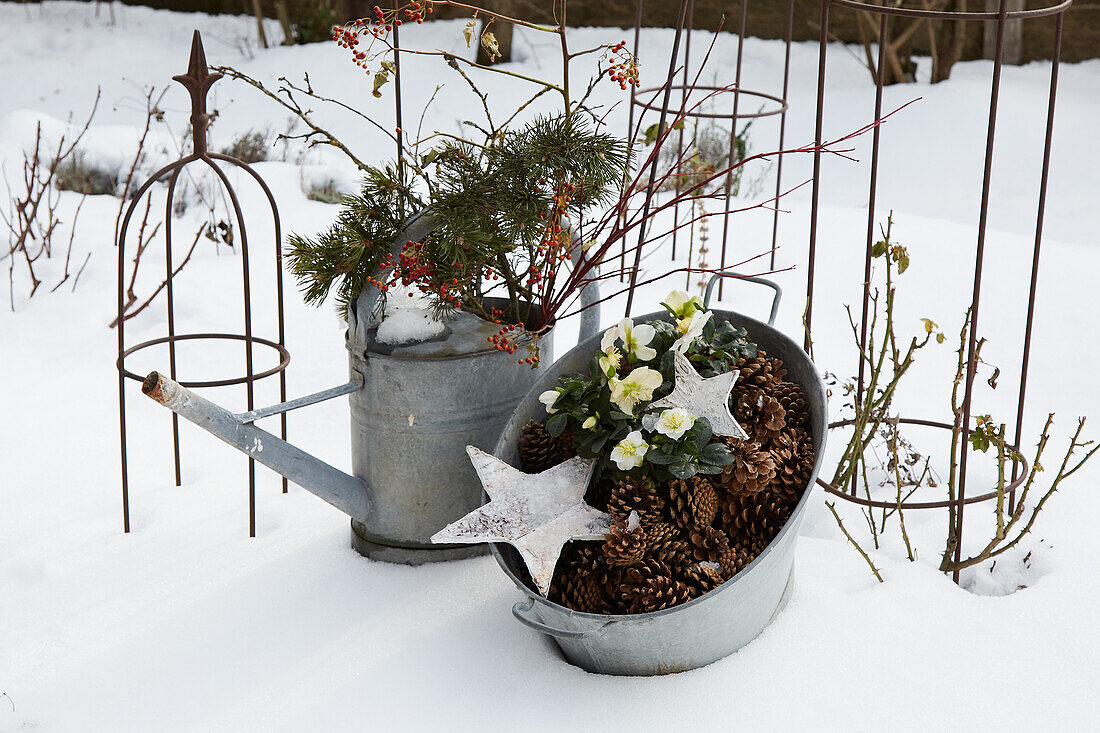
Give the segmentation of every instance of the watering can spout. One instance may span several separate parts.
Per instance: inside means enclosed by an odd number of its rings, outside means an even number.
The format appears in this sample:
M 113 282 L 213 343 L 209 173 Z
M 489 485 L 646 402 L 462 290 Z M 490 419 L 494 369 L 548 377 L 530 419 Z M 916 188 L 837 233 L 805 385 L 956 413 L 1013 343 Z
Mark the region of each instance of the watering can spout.
M 152 371 L 141 384 L 143 393 L 180 416 L 195 424 L 314 494 L 358 521 L 364 521 L 370 512 L 370 499 L 368 487 L 364 481 L 335 468 L 272 434 L 255 426 L 251 421 L 264 415 L 257 413 L 235 414 L 196 394 L 165 375 Z

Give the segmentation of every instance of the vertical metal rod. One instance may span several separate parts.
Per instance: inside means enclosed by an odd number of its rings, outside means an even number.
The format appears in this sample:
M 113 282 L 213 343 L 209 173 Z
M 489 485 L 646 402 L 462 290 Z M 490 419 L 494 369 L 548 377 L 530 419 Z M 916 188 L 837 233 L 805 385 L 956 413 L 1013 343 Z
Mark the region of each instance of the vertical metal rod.
M 628 141 L 628 153 L 632 152 L 635 139 L 634 120 L 634 115 L 636 96 L 636 86 L 632 84 L 630 88 L 630 104 L 628 114 L 628 125 L 627 129 Z M 634 39 L 633 54 L 636 59 L 639 53 L 640 29 L 642 22 L 642 13 L 644 0 L 636 0 L 636 9 L 634 29 Z M 621 283 L 626 280 L 625 272 L 626 256 L 626 237 L 621 239 L 621 250 L 619 260 L 619 279 Z M 624 172 L 623 189 L 629 184 L 629 169 Z M 618 218 L 620 227 L 626 215 L 624 211 Z
M 168 186 L 165 203 L 165 247 L 167 318 L 170 375 L 173 380 L 177 379 L 177 364 L 174 338 L 175 334 L 174 307 L 172 236 L 172 206 L 176 184 L 183 168 L 178 168 L 174 172 Z M 178 415 L 172 414 L 172 423 L 174 466 L 174 480 L 177 487 L 182 485 Z M 203 134 L 201 129 L 195 131 L 196 136 Z
M 790 54 L 793 32 L 795 0 L 789 0 L 787 24 L 784 38 L 785 44 L 785 52 L 782 96 L 784 107 L 780 114 L 780 125 L 778 150 L 784 150 L 787 109 L 787 101 L 789 89 Z M 784 156 L 780 155 L 777 160 L 776 173 L 776 205 L 773 213 L 772 244 L 769 261 L 769 268 L 775 270 L 775 257 L 777 244 L 779 213 L 778 200 L 782 192 L 782 168 Z
M 646 231 L 646 222 L 648 218 L 651 200 L 653 196 L 652 190 L 658 163 L 658 156 L 655 151 L 652 157 L 645 200 L 639 225 L 638 243 L 635 251 L 634 262 L 630 275 L 625 315 L 629 317 L 633 301 Z M 661 111 L 658 124 L 659 135 L 664 136 L 669 105 L 681 38 L 684 26 L 688 0 L 681 0 L 673 46 L 670 56 L 669 69 L 666 80 Z
M 982 275 L 983 271 L 995 136 L 1005 28 L 1007 18 L 1008 0 L 1000 0 L 1000 7 L 998 15 L 989 111 L 983 184 L 974 273 L 974 280 L 967 354 L 967 373 L 963 404 L 961 453 L 956 517 L 954 561 L 958 562 L 962 555 L 962 533 L 968 458 L 969 452 L 966 437 L 970 424 L 974 382 L 977 367 L 976 350 Z M 954 582 L 959 583 L 960 574 L 957 568 L 952 575 Z
M 245 354 L 246 368 L 246 394 L 247 410 L 254 410 L 254 377 L 250 277 L 247 232 L 241 207 L 235 191 L 225 174 L 210 156 L 204 154 L 202 158 L 218 176 L 228 192 L 240 234 L 241 245 L 244 303 Z M 255 460 L 249 457 L 249 537 L 255 537 L 256 522 L 255 499 Z
M 395 11 L 392 27 L 395 71 L 394 75 L 395 91 L 395 119 L 397 144 L 398 176 L 400 181 L 404 182 L 403 138 L 402 103 L 402 78 L 400 68 L 399 18 L 397 14 L 401 5 L 402 0 L 393 0 L 392 5 Z
M 1058 81 L 1063 32 L 1064 13 L 1059 13 L 1056 17 L 1054 46 L 1048 104 L 1044 150 L 1038 202 L 1035 236 L 1024 341 L 1014 443 L 1018 448 L 1021 444 L 1026 395 L 1038 277 L 1046 204 Z M 1008 510 L 1010 514 L 1015 508 L 1015 493 L 1009 496 Z M 1014 482 L 1018 477 L 1018 464 L 1014 461 L 1012 477 Z
M 865 382 L 865 359 L 861 356 L 867 352 L 868 327 L 870 298 L 870 285 L 876 211 L 881 126 L 877 125 L 873 131 L 872 151 L 868 201 L 868 213 L 866 235 L 860 335 L 860 354 L 858 370 L 856 405 L 862 405 Z M 884 73 L 886 60 L 885 53 L 889 38 L 888 15 L 883 12 L 880 16 L 879 39 L 879 50 L 876 73 L 876 91 L 874 120 L 881 120 L 884 83 Z M 856 495 L 859 478 L 853 474 L 851 482 L 851 494 Z
M 681 114 L 687 110 L 690 57 L 690 44 L 693 27 L 694 0 L 689 0 L 687 13 L 685 47 L 683 71 L 683 84 L 681 106 Z M 678 239 L 679 219 L 679 199 L 681 191 L 681 177 L 678 170 L 674 178 L 676 197 L 673 209 L 673 223 L 671 259 L 675 260 Z M 678 141 L 676 151 L 677 158 L 682 160 L 684 140 L 684 124 L 678 132 Z
M 731 134 L 727 166 L 733 166 L 736 152 L 738 109 L 740 100 L 743 47 L 747 21 L 747 12 L 749 0 L 741 0 L 741 10 L 738 34 L 738 43 L 735 73 L 735 83 L 733 109 L 731 119 Z M 727 173 L 725 179 L 725 190 L 722 241 L 720 257 L 720 271 L 724 271 L 726 266 L 727 248 L 729 230 L 730 208 L 734 171 L 732 167 Z M 718 299 L 722 300 L 725 277 L 718 282 Z
M 813 155 L 813 166 L 810 225 L 807 264 L 806 306 L 804 312 L 804 348 L 811 353 L 811 331 L 816 251 L 819 211 L 821 164 L 822 153 L 818 148 Z M 822 140 L 824 99 L 830 0 L 821 0 L 821 20 L 820 25 L 816 120 L 815 125 L 815 144 L 820 145 Z

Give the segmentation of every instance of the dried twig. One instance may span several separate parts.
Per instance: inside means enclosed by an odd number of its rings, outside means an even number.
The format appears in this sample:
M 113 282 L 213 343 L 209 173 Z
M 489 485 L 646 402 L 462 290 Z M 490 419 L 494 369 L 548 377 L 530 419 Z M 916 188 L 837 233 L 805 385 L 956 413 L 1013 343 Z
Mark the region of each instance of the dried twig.
M 826 505 L 834 517 L 841 531 L 852 545 L 856 549 L 866 562 L 874 575 L 879 582 L 884 582 L 880 573 L 867 553 L 862 548 L 845 527 L 835 508 L 835 502 L 826 502 Z

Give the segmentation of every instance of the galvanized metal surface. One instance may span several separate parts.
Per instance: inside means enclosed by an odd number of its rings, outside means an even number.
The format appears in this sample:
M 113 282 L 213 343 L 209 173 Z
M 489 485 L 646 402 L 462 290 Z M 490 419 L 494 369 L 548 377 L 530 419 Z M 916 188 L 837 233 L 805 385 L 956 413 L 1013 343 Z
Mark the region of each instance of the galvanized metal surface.
M 821 462 L 827 431 L 827 409 L 824 385 L 809 358 L 792 340 L 766 324 L 734 312 L 715 310 L 715 316 L 747 329 L 752 340 L 785 363 L 788 379 L 800 384 L 812 406 L 811 431 L 816 458 L 809 484 L 790 519 L 770 545 L 748 566 L 716 590 L 685 604 L 653 613 L 607 616 L 577 612 L 544 599 L 531 584 L 517 552 L 507 545 L 495 544 L 491 547 L 498 563 L 528 599 L 513 607 L 518 620 L 554 637 L 568 661 L 592 672 L 621 675 L 654 675 L 690 670 L 722 658 L 753 640 L 770 622 L 788 595 L 797 537 Z M 533 418 L 541 419 L 546 415 L 536 396 L 553 386 L 562 372 L 583 370 L 598 347 L 599 338 L 593 336 L 569 352 L 543 375 L 520 404 L 493 451 L 505 461 L 518 461 L 518 441 L 523 423 Z M 637 317 L 636 322 L 671 319 L 665 313 Z
M 181 417 L 185 418 L 292 481 L 306 488 L 337 508 L 353 517 L 366 517 L 370 511 L 370 502 L 366 488 L 361 481 L 322 462 L 298 448 L 249 423 L 243 423 L 238 416 L 194 393 L 168 377 L 153 371 L 142 384 L 143 393 Z
M 154 373 L 145 384 L 147 395 L 347 513 L 352 519 L 352 546 L 365 556 L 384 561 L 412 564 L 461 558 L 486 552 L 486 547 L 432 545 L 430 535 L 481 506 L 482 486 L 466 456 L 467 444 L 490 450 L 520 398 L 553 360 L 551 339 L 543 338 L 539 369 L 517 364 L 518 356 L 497 350 L 487 341 L 500 327 L 462 311 L 449 318 L 441 338 L 393 347 L 376 343 L 376 292 L 372 289 L 362 294 L 349 313 L 347 339 L 351 376 L 349 384 L 237 416 L 190 392 L 167 377 Z M 275 414 L 350 392 L 352 476 L 248 423 L 258 415 Z M 397 250 L 410 236 L 426 234 L 431 220 L 416 217 L 394 246 Z M 592 303 L 599 296 L 591 285 L 582 294 L 582 303 Z M 598 320 L 598 306 L 590 309 Z M 592 329 L 593 319 L 581 327 Z

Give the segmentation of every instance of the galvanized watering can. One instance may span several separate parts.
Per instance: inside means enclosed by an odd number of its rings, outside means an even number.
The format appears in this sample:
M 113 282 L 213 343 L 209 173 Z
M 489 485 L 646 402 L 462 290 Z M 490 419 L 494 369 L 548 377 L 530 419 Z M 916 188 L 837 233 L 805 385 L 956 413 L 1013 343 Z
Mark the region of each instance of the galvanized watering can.
M 805 510 L 821 465 L 827 431 L 827 406 L 824 386 L 814 364 L 796 343 L 773 327 L 781 293 L 778 286 L 761 278 L 741 278 L 770 286 L 776 291 L 768 324 L 732 311 L 714 310 L 715 316 L 747 329 L 750 338 L 771 356 L 781 358 L 787 368 L 787 378 L 801 386 L 811 407 L 811 432 L 816 458 L 809 483 L 789 520 L 767 548 L 750 564 L 717 589 L 682 605 L 651 613 L 610 616 L 578 612 L 547 600 L 533 586 L 520 555 L 509 545 L 494 542 L 491 549 L 501 567 L 528 599 L 514 604 L 513 615 L 526 626 L 552 637 L 570 662 L 591 672 L 620 675 L 652 675 L 688 671 L 725 657 L 756 638 L 782 608 L 790 594 L 795 546 Z M 520 403 L 496 445 L 494 455 L 513 465 L 518 465 L 518 443 L 523 425 L 529 420 L 545 418 L 544 406 L 537 399 L 540 393 L 555 386 L 561 373 L 585 370 L 594 353 L 599 350 L 599 336 L 592 336 L 571 350 L 540 377 Z M 671 319 L 667 313 L 653 313 L 634 319 L 636 323 Z M 716 275 L 707 288 L 706 302 L 708 306 Z
M 141 387 L 146 395 L 348 514 L 352 521 L 352 546 L 362 554 L 376 560 L 410 564 L 456 559 L 487 552 L 483 545 L 431 545 L 430 535 L 481 505 L 482 488 L 464 450 L 470 444 L 489 450 L 519 400 L 554 359 L 548 338 L 541 346 L 540 370 L 517 364 L 517 357 L 492 348 L 486 339 L 500 327 L 464 313 L 449 322 L 446 333 L 439 339 L 394 347 L 375 342 L 377 289 L 365 290 L 349 309 L 346 339 L 350 365 L 350 381 L 344 385 L 249 413 L 234 414 L 153 371 Z M 344 395 L 350 395 L 352 476 L 255 426 L 255 420 Z M 431 218 L 420 216 L 412 220 L 394 245 L 395 254 L 408 241 L 419 241 L 431 231 Z M 599 316 L 598 305 L 582 313 L 581 338 L 596 332 Z M 582 304 L 594 303 L 599 297 L 591 285 L 582 292 Z

